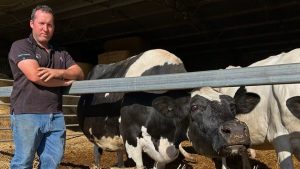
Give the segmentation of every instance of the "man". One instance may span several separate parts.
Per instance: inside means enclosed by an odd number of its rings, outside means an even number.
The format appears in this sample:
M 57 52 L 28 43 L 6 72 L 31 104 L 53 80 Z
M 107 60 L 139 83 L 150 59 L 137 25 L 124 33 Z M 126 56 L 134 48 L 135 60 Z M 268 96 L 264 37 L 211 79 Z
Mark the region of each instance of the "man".
M 40 5 L 33 9 L 31 16 L 30 25 L 33 33 L 27 38 L 14 42 L 9 53 L 9 61 L 14 80 L 13 89 L 11 96 L 11 122 L 15 147 L 15 151 L 14 156 L 11 162 L 11 169 L 32 168 L 35 152 L 39 157 L 39 167 L 43 169 L 49 168 L 53 169 L 58 167 L 63 157 L 65 141 L 65 126 L 64 117 L 62 111 L 62 96 L 64 86 L 70 86 L 74 80 L 83 80 L 83 73 L 79 66 L 74 61 L 70 55 L 65 51 L 54 48 L 49 42 L 52 37 L 54 30 L 54 18 L 52 9 L 45 5 Z

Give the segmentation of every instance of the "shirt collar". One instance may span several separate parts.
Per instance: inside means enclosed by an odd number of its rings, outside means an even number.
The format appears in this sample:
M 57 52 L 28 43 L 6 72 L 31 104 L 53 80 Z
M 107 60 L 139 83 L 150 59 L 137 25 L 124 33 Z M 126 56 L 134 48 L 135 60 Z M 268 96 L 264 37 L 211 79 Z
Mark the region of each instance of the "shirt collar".
M 38 44 L 34 38 L 32 32 L 29 36 L 28 41 L 29 39 L 29 42 L 36 46 L 38 46 L 40 48 L 44 49 L 44 47 L 42 47 L 39 45 Z M 50 43 L 49 45 L 49 49 L 52 50 L 53 48 L 53 47 Z

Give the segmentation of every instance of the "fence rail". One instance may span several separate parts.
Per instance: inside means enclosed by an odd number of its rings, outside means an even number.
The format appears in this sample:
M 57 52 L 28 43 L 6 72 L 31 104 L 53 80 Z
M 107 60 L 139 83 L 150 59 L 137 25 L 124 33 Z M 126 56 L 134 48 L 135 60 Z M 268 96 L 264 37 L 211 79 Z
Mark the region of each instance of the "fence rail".
M 220 87 L 230 86 L 251 85 L 279 84 L 286 83 L 300 83 L 300 66 L 299 62 L 294 64 L 288 64 L 267 66 L 253 67 L 238 68 L 221 70 L 217 70 L 194 72 L 174 74 L 137 77 L 91 80 L 77 81 L 73 83 L 71 87 L 67 90 L 65 94 L 74 94 L 93 93 L 116 92 L 148 91 L 153 90 L 166 90 L 203 87 L 203 86 Z M 0 97 L 6 97 L 10 96 L 12 89 L 11 85 L 10 87 L 0 87 Z
M 67 129 L 68 128 L 79 127 L 79 124 L 77 123 L 75 124 L 66 124 Z M 0 132 L 3 131 L 9 131 L 12 129 L 9 127 L 0 127 Z M 68 134 L 67 132 L 67 137 L 72 137 L 76 138 L 75 137 L 83 135 L 84 134 Z M 3 142 L 10 142 L 14 140 L 12 139 L 6 139 L 0 138 L 0 143 Z M 9 115 L 0 115 L 0 120 L 2 120 L 4 118 L 8 118 L 11 116 Z M 67 114 L 63 116 L 67 117 L 76 117 L 76 115 L 74 114 Z
M 214 87 L 240 86 L 243 85 L 256 85 L 277 84 L 300 83 L 300 66 L 299 62 L 294 64 L 275 65 L 269 66 L 251 67 L 217 70 L 194 72 L 174 74 L 148 76 L 138 77 L 123 78 L 105 79 L 93 80 L 75 81 L 72 85 L 65 93 L 66 95 L 71 94 L 98 93 L 115 92 L 151 91 L 156 90 L 169 90 L 176 89 L 195 88 L 207 86 Z M 0 87 L 0 97 L 9 97 L 12 90 L 11 85 L 6 87 Z M 78 124 L 68 124 L 68 127 L 73 127 L 78 126 Z M 64 107 L 76 107 L 76 105 L 70 105 L 68 104 Z M 75 98 L 80 96 L 69 96 Z M 70 114 L 65 116 L 71 116 Z
M 69 134 L 67 131 L 67 139 L 75 138 L 79 136 L 81 136 L 84 134 Z M 0 132 L 10 131 L 12 129 L 8 126 L 6 127 L 0 126 Z M 7 119 L 11 118 L 9 114 L 0 114 L 0 121 L 6 118 Z M 76 103 L 74 104 L 64 104 L 63 107 L 68 108 L 75 108 L 77 107 Z M 13 139 L 1 138 L 0 136 L 0 143 L 9 142 L 13 141 Z M 79 127 L 79 124 L 77 123 L 73 124 L 66 124 L 66 127 L 69 128 Z M 71 98 L 75 98 L 75 99 L 80 97 L 81 96 L 65 95 L 64 96 L 64 97 Z M 64 114 L 64 116 L 68 118 L 69 117 L 76 117 L 76 114 Z M 0 103 L 0 105 L 10 106 L 10 103 Z M 8 81 L 10 80 L 4 79 Z M 2 79 L 0 79 L 0 80 L 4 80 Z

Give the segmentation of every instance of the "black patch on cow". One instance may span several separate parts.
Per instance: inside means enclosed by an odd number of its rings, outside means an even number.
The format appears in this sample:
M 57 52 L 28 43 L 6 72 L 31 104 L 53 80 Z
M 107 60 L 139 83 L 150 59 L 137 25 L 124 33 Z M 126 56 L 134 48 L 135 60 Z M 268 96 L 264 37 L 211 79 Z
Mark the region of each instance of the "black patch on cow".
M 170 64 L 166 63 L 163 65 L 159 65 L 152 67 L 148 70 L 147 70 L 144 72 L 143 72 L 142 76 L 155 75 L 167 74 L 178 73 L 183 73 L 187 72 L 183 64 Z
M 288 99 L 287 98 L 286 105 L 290 111 L 291 111 L 293 115 L 299 119 L 300 117 L 300 96 L 296 96 L 292 97 Z
M 112 136 L 112 137 L 120 134 L 120 128 L 123 128 L 125 135 L 130 137 L 130 139 L 136 139 L 137 136 L 141 137 L 141 132 L 140 130 L 142 125 L 151 128 L 148 132 L 160 135 L 155 129 L 160 126 L 159 122 L 161 121 L 165 122 L 164 118 L 170 119 L 170 117 L 166 117 L 163 113 L 158 113 L 157 110 L 152 107 L 152 100 L 158 96 L 143 95 L 146 93 L 144 93 L 136 97 L 138 99 L 128 99 L 133 97 L 128 93 L 128 97 L 122 106 L 125 93 L 120 92 L 118 93 L 109 93 L 108 95 L 104 93 L 87 94 L 82 95 L 78 103 L 77 114 L 80 126 L 86 136 L 92 141 L 93 137 Z M 126 77 L 125 76 L 128 70 L 143 54 L 142 52 L 141 54 L 113 64 L 102 64 L 96 65 L 88 75 L 87 78 L 89 80 Z M 142 76 L 161 74 L 179 73 L 186 72 L 183 64 L 175 65 L 164 64 L 163 66 L 154 66 L 142 74 Z M 179 143 L 183 136 L 181 135 L 182 131 L 176 129 L 175 131 L 169 132 L 169 130 L 178 126 L 173 124 L 173 127 L 167 127 L 163 130 L 167 130 L 168 139 L 172 139 Z M 120 117 L 121 106 L 124 112 L 128 112 L 129 117 L 124 116 L 121 120 L 122 122 L 127 123 L 119 128 L 118 118 Z M 84 123 L 86 117 L 97 117 L 97 122 L 85 124 Z M 152 138 L 155 140 L 160 137 L 156 136 Z M 173 95 L 169 93 L 167 96 L 173 97 Z M 93 135 L 90 135 L 90 130 L 92 130 Z M 129 128 L 124 128 L 124 126 L 129 126 Z
M 157 112 L 161 113 L 164 116 L 170 118 L 181 118 L 183 114 L 182 113 L 180 109 L 180 105 L 178 105 L 178 100 L 177 102 L 174 98 L 167 96 L 160 96 L 162 97 L 158 97 L 153 100 L 152 103 L 153 108 L 157 110 Z M 186 109 L 190 108 L 188 106 L 189 98 L 187 97 L 182 97 L 179 102 L 185 104 L 183 105 L 187 105 L 185 109 Z
M 91 94 L 86 94 L 80 97 L 77 109 L 77 114 L 79 125 L 81 128 L 86 137 L 91 141 L 93 141 L 93 136 L 90 135 L 90 131 L 85 127 L 86 125 L 91 126 L 91 129 L 94 136 L 99 138 L 103 136 L 110 137 L 114 137 L 115 135 L 119 135 L 118 118 L 119 120 L 120 114 L 120 109 L 122 100 L 117 101 L 113 102 L 110 103 L 106 101 L 104 102 L 93 102 L 95 96 L 97 99 L 97 95 Z M 99 121 L 98 123 L 84 124 L 84 121 L 86 117 L 97 117 Z
M 77 111 L 77 115 L 79 120 L 79 125 L 81 126 L 85 125 L 83 123 L 85 117 L 102 116 L 120 116 L 120 107 L 122 99 L 123 99 L 124 93 L 120 92 L 121 93 L 109 93 L 109 95 L 105 97 L 106 93 L 86 94 L 81 95 L 81 97 L 78 103 Z M 89 80 L 124 77 L 129 67 L 139 58 L 140 58 L 143 52 L 135 57 L 131 57 L 126 60 L 121 61 L 116 63 L 108 64 L 99 64 L 95 66 L 89 73 L 86 79 Z
M 200 131 L 202 131 L 204 134 L 214 132 L 211 130 L 216 130 L 219 126 L 221 124 L 226 121 L 231 120 L 235 118 L 234 100 L 230 97 L 225 95 L 221 95 L 220 97 L 221 103 L 215 100 L 211 101 L 206 98 L 202 96 L 197 95 L 191 98 L 191 122 L 195 121 L 198 123 Z
M 235 94 L 234 99 L 235 99 L 236 107 L 237 114 L 245 114 L 251 112 L 256 106 L 260 101 L 260 97 L 259 95 L 255 93 L 247 92 L 245 86 L 241 86 L 237 91 Z
M 185 138 L 185 132 L 188 125 L 189 101 L 189 93 L 185 91 L 170 91 L 163 94 L 157 94 L 140 92 L 136 92 L 128 93 L 124 96 L 124 100 L 121 111 L 121 124 L 120 129 L 123 139 L 131 145 L 136 146 L 137 142 L 136 138 L 141 138 L 141 127 L 143 126 L 147 128 L 147 132 L 151 135 L 152 141 L 157 149 L 158 145 L 158 140 L 162 137 L 166 138 L 170 141 L 173 141 L 177 146 Z
M 97 117 L 101 119 L 98 124 L 86 124 L 91 126 L 92 130 L 96 137 L 106 136 L 110 136 L 119 135 L 119 131 L 118 120 L 120 116 L 120 109 L 124 94 L 122 91 L 118 93 L 105 93 L 85 94 L 81 95 L 78 104 L 77 110 L 77 114 L 79 125 L 84 133 L 88 138 L 92 138 L 92 136 L 89 136 L 89 132 L 85 127 L 84 121 L 86 117 Z M 138 55 L 116 63 L 108 64 L 99 64 L 94 67 L 88 75 L 86 79 L 89 80 L 102 79 L 113 78 L 117 78 L 124 77 L 128 69 L 136 60 L 140 58 L 143 53 Z
M 83 112 L 85 117 L 89 117 L 106 116 L 111 117 L 116 116 L 120 116 L 120 113 L 119 113 L 122 100 L 123 93 L 117 94 L 119 93 L 111 93 L 109 94 L 114 94 L 117 96 L 107 97 L 107 100 L 99 94 L 98 95 L 90 94 L 84 95 L 80 97 L 78 108 L 78 113 L 82 114 Z
M 163 97 L 159 97 L 153 100 L 152 103 L 153 108 L 154 108 L 159 112 L 166 117 L 172 117 L 176 116 L 176 104 L 173 100 L 172 102 L 173 99 L 167 96 L 161 96 Z
M 158 97 L 153 100 L 152 105 L 154 109 L 165 117 L 169 118 L 167 119 L 172 119 L 176 124 L 176 128 L 173 142 L 178 149 L 178 146 L 182 141 L 187 139 L 186 136 L 186 130 L 188 126 L 188 118 L 189 118 L 187 113 L 190 112 L 189 104 L 190 98 L 189 96 L 178 97 L 177 95 L 176 99 L 175 99 L 169 96 L 161 96 L 163 97 Z
M 234 99 L 231 97 L 227 95 L 220 95 L 219 98 L 220 96 L 221 103 L 222 105 L 226 105 L 226 103 L 229 107 L 227 108 L 229 108 L 229 112 L 230 112 L 234 115 L 236 115 L 237 109 L 237 107 Z M 225 106 L 226 108 L 228 107 L 226 106 Z

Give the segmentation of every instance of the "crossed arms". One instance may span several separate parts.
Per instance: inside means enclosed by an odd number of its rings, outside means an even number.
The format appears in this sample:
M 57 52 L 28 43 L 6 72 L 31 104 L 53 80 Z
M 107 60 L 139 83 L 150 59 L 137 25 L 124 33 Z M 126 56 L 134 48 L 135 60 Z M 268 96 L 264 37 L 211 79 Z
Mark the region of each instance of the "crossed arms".
M 83 72 L 80 67 L 76 64 L 66 69 L 54 69 L 42 67 L 40 67 L 37 61 L 33 59 L 27 59 L 19 62 L 17 66 L 19 67 L 19 68 L 29 80 L 36 84 L 47 87 L 52 87 L 67 86 L 71 85 L 74 80 L 83 80 L 84 77 Z

